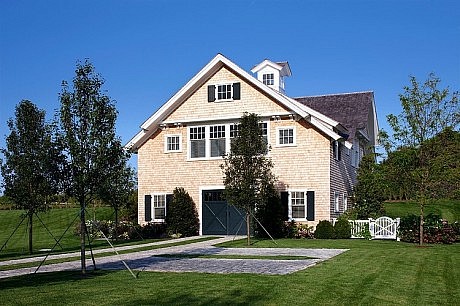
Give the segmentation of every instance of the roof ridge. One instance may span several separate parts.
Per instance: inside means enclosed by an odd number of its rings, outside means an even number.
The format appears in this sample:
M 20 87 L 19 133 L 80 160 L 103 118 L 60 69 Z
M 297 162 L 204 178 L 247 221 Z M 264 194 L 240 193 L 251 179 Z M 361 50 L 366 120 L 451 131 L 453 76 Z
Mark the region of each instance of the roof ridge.
M 365 91 L 361 91 L 355 92 L 343 93 L 329 94 L 315 95 L 305 96 L 293 97 L 293 99 L 307 98 L 320 97 L 334 96 L 345 95 L 359 94 L 366 93 L 374 93 L 374 91 L 372 90 L 369 90 Z

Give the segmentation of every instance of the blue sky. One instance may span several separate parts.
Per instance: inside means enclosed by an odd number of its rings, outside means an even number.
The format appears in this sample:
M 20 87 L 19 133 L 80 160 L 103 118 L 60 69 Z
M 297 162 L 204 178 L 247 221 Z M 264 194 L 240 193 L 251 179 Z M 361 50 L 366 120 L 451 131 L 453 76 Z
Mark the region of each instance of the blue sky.
M 233 1 L 151 1 L 143 0 L 67 1 L 1 0 L 0 5 L 0 147 L 5 147 L 5 135 L 10 134 L 6 124 L 7 119 L 14 116 L 15 105 L 23 99 L 28 99 L 47 112 L 47 116 L 50 120 L 58 107 L 62 80 L 72 81 L 76 62 L 88 57 L 106 81 L 105 86 L 109 96 L 115 100 L 118 111 L 117 132 L 125 143 L 137 133 L 141 124 L 217 54 L 221 53 L 247 71 L 266 58 L 276 61 L 289 61 L 293 75 L 286 80 L 286 92 L 291 97 L 374 90 L 380 128 L 388 128 L 385 118 L 387 114 L 400 112 L 399 94 L 404 86 L 409 84 L 409 74 L 423 82 L 431 71 L 443 80 L 441 85 L 460 90 L 460 1 L 450 1 L 390 1 L 355 0 L 341 1 L 277 1 L 273 0 Z

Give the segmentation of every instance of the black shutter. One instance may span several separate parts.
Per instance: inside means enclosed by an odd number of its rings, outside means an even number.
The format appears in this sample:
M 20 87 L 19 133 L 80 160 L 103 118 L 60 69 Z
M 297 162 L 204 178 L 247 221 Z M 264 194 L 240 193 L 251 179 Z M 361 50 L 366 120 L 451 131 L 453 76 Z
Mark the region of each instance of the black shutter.
M 307 194 L 307 220 L 310 221 L 314 221 L 315 217 L 314 206 L 315 197 L 314 196 L 314 191 L 308 191 Z
M 287 192 L 281 192 L 280 197 L 281 198 L 282 212 L 283 221 L 287 221 L 289 218 L 288 213 L 289 197 L 289 193 Z
M 342 154 L 343 144 L 340 142 L 339 141 L 338 148 L 338 160 L 340 161 L 342 158 Z
M 240 84 L 239 82 L 237 83 L 233 83 L 233 100 L 238 100 L 242 99 L 240 97 Z
M 166 194 L 166 204 L 165 202 L 166 206 L 165 208 L 166 210 L 166 216 L 168 215 L 169 207 L 170 204 L 173 198 L 173 194 Z
M 214 102 L 216 100 L 215 95 L 215 85 L 209 85 L 208 88 L 208 102 Z
M 148 222 L 152 220 L 152 216 L 151 211 L 152 213 L 151 206 L 151 195 L 145 195 L 145 221 Z

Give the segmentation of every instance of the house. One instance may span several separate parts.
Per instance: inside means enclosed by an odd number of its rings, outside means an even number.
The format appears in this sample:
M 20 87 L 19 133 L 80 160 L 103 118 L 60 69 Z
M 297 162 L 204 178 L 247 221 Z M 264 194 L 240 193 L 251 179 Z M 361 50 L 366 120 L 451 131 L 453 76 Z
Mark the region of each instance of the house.
M 223 55 L 218 54 L 172 97 L 141 125 L 141 129 L 126 146 L 138 155 L 138 223 L 164 222 L 167 204 L 175 187 L 184 187 L 196 203 L 200 221 L 200 234 L 245 234 L 243 213 L 227 203 L 222 196 L 223 188 L 222 155 L 229 151 L 231 138 L 235 136 L 236 125 L 244 112 L 259 114 L 261 127 L 271 149 L 268 153 L 274 164 L 273 172 L 278 178 L 278 187 L 283 205 L 287 206 L 288 218 L 313 225 L 322 220 L 331 220 L 350 208 L 349 198 L 356 181 L 356 171 L 361 157 L 376 147 L 378 130 L 373 92 L 364 92 L 292 98 L 285 94 L 285 79 L 291 76 L 291 70 L 288 62 L 273 62 L 266 59 L 251 70 L 252 74 L 244 70 Z

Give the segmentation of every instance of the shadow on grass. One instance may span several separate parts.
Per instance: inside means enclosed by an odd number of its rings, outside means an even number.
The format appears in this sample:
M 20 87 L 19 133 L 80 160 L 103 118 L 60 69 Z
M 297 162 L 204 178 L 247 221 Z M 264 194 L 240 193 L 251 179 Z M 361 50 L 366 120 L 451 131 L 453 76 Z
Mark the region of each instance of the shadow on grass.
M 114 271 L 102 270 L 89 271 L 85 274 L 83 274 L 79 271 L 67 271 L 51 272 L 31 274 L 0 279 L 0 288 L 5 289 L 9 289 L 27 287 L 34 287 L 47 286 L 53 284 L 66 283 L 79 281 L 89 279 L 94 279 L 98 277 L 104 276 L 110 273 L 114 273 Z

